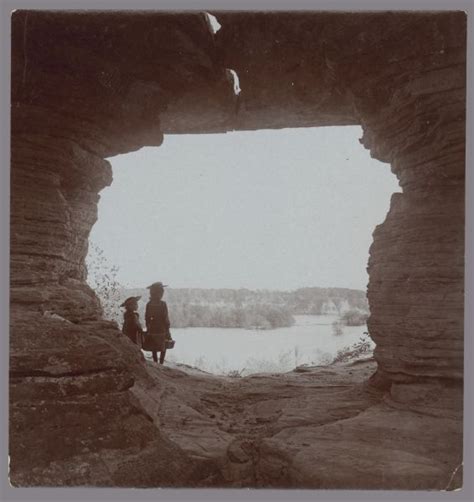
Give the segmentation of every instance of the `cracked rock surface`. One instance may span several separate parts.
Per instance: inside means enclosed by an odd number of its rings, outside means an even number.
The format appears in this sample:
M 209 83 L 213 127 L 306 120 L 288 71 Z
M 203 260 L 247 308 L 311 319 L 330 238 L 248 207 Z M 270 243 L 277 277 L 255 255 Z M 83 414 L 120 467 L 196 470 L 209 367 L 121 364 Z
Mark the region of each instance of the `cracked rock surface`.
M 64 328 L 64 321 L 43 317 L 15 323 L 15 329 L 29 336 L 12 336 L 10 399 L 11 426 L 10 430 L 11 482 L 16 486 L 141 486 L 351 488 L 441 489 L 460 485 L 460 469 L 452 480 L 453 473 L 462 461 L 462 388 L 454 383 L 449 389 L 445 383 L 398 384 L 388 392 L 367 384 L 377 365 L 374 361 L 302 369 L 284 374 L 260 374 L 239 378 L 212 375 L 184 366 L 159 366 L 145 360 L 135 346 L 108 323 L 100 322 Z
M 316 367 L 300 372 L 255 375 L 243 378 L 225 378 L 149 365 L 149 371 L 154 378 L 158 378 L 163 388 L 157 421 L 163 434 L 190 456 L 215 467 L 211 476 L 204 484 L 240 487 L 359 488 L 442 489 L 448 486 L 453 472 L 459 463 L 458 450 L 462 441 L 460 412 L 449 417 L 397 408 L 387 402 L 383 394 L 368 387 L 365 383 L 375 368 L 374 362 L 363 362 L 356 365 Z

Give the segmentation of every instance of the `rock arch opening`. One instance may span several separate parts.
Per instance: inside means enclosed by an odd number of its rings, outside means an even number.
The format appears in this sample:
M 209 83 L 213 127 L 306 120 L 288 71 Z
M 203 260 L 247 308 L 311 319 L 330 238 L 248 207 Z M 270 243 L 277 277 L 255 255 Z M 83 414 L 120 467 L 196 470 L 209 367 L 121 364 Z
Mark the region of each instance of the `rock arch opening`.
M 392 193 L 398 190 L 398 185 L 388 166 L 372 159 L 359 143 L 361 128 L 347 127 L 269 130 L 228 133 L 224 135 L 166 136 L 160 149 L 146 148 L 131 154 L 110 159 L 116 181 L 101 193 L 98 220 L 91 233 L 89 285 L 95 288 L 105 307 L 106 317 L 122 323 L 120 304 L 128 296 L 140 294 L 139 312 L 143 322 L 148 283 L 159 279 L 172 285 L 166 295 L 178 347 L 170 354 L 171 360 L 218 372 L 288 371 L 299 365 L 328 363 L 336 357 L 337 351 L 358 342 L 367 330 L 363 319 L 369 314 L 365 294 L 368 279 L 366 268 L 373 229 L 384 220 Z M 109 265 L 103 271 L 98 266 L 97 245 Z
M 10 349 L 10 435 L 11 482 L 16 485 L 185 486 L 241 486 L 343 488 L 448 489 L 461 486 L 464 277 L 465 92 L 466 16 L 464 12 L 213 12 L 223 28 L 214 33 L 204 13 L 16 11 L 12 17 Z M 369 330 L 376 343 L 377 372 L 370 382 L 385 394 L 374 399 L 361 389 L 370 375 L 361 373 L 355 385 L 348 376 L 332 375 L 344 388 L 344 397 L 362 398 L 349 407 L 337 400 L 338 421 L 332 424 L 335 409 L 314 407 L 315 415 L 305 407 L 315 393 L 309 376 L 298 379 L 304 383 L 298 418 L 288 409 L 282 418 L 275 412 L 283 399 L 292 399 L 297 378 L 277 388 L 276 403 L 260 403 L 250 387 L 245 403 L 261 412 L 250 442 L 243 429 L 219 428 L 211 397 L 218 393 L 229 416 L 240 412 L 227 399 L 237 387 L 205 390 L 206 407 L 183 386 L 180 398 L 194 404 L 190 413 L 172 398 L 162 407 L 163 385 L 173 385 L 168 374 L 152 374 L 113 326 L 101 319 L 97 298 L 86 282 L 85 260 L 88 234 L 97 216 L 98 192 L 112 181 L 108 157 L 163 143 L 162 135 L 362 124 L 362 142 L 374 158 L 390 164 L 404 192 L 393 196 L 386 221 L 375 229 L 369 260 Z M 189 417 L 196 411 L 207 432 L 195 430 Z M 241 92 L 237 95 L 229 75 L 230 68 L 238 75 Z M 179 431 L 166 429 L 175 415 L 182 418 Z M 329 386 L 324 402 L 331 403 L 335 390 Z M 210 456 L 201 455 L 209 445 L 206 438 L 214 442 Z M 124 423 L 134 431 L 124 437 Z

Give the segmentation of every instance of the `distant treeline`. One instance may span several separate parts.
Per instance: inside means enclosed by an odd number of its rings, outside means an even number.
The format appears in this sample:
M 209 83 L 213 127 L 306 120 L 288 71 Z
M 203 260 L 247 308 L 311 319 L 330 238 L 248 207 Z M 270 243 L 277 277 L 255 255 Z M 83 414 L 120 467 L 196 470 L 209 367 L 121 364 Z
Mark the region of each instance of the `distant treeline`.
M 294 325 L 294 319 L 290 311 L 286 308 L 275 307 L 270 305 L 248 305 L 244 307 L 209 305 L 201 305 L 181 303 L 172 303 L 170 306 L 170 319 L 172 326 L 177 328 L 188 327 L 212 327 L 258 329 L 273 329 L 279 327 L 285 327 Z
M 341 314 L 350 310 L 369 311 L 365 292 L 358 290 L 339 288 L 315 288 L 302 288 L 291 292 L 283 291 L 232 289 L 166 288 L 164 300 L 168 303 L 172 327 L 225 327 L 269 329 L 290 326 L 294 323 L 293 315 L 308 315 Z M 141 318 L 144 319 L 144 305 L 148 299 L 148 289 L 125 289 L 123 296 L 141 295 L 140 310 Z

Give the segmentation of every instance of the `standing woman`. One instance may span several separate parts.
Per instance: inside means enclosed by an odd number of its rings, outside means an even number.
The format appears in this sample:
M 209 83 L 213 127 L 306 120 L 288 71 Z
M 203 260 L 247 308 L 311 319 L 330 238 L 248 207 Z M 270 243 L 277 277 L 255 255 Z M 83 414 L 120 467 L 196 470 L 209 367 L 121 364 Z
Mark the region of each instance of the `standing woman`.
M 147 288 L 150 290 L 150 299 L 146 306 L 145 319 L 147 330 L 147 345 L 146 349 L 152 352 L 153 360 L 157 363 L 157 352 L 160 352 L 160 364 L 164 363 L 166 351 L 166 341 L 171 339 L 170 330 L 170 324 L 167 305 L 162 299 L 165 285 L 160 282 L 156 282 Z

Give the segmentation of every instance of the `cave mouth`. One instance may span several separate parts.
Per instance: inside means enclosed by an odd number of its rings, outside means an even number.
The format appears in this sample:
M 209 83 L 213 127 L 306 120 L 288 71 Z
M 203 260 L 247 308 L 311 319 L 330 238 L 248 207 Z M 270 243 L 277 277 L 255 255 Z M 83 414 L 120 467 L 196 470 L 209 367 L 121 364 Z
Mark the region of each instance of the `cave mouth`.
M 463 11 L 333 12 L 215 12 L 222 29 L 212 28 L 200 12 L 16 11 L 12 14 L 11 199 L 10 320 L 10 481 L 13 486 L 228 487 L 446 490 L 462 488 L 464 283 L 466 15 Z M 199 392 L 189 375 L 145 365 L 137 350 L 111 324 L 103 321 L 96 295 L 86 283 L 85 264 L 89 235 L 97 216 L 97 193 L 111 182 L 110 156 L 161 143 L 164 134 L 352 124 L 364 124 L 363 144 L 375 158 L 390 164 L 404 191 L 392 196 L 389 213 L 370 239 L 368 296 L 371 312 L 367 327 L 376 343 L 375 360 L 362 371 L 351 365 L 342 369 L 343 381 L 326 367 L 306 375 L 297 373 L 280 378 L 225 381 L 221 378 L 198 378 L 212 384 Z M 115 213 L 122 226 L 118 249 L 142 218 L 127 227 L 116 203 Z M 162 259 L 152 276 L 178 286 L 176 274 L 164 271 Z M 143 245 L 143 235 L 134 241 L 134 259 Z M 305 385 L 298 403 L 294 383 Z M 220 410 L 233 421 L 222 426 Z M 142 195 L 129 185 L 126 195 Z M 355 245 L 346 238 L 345 246 L 351 253 Z M 372 181 L 365 165 L 363 179 Z M 303 249 L 309 238 L 297 241 Z M 351 193 L 337 207 L 355 197 Z
M 365 292 L 368 277 L 365 270 L 373 228 L 384 220 L 392 193 L 399 189 L 388 165 L 372 159 L 359 143 L 361 127 L 343 126 L 233 132 L 225 134 L 189 135 L 167 135 L 159 148 L 143 148 L 139 151 L 107 159 L 112 163 L 114 182 L 101 193 L 98 221 L 91 231 L 88 258 L 88 281 L 101 300 L 106 318 L 122 323 L 121 303 L 127 296 L 140 295 L 139 314 L 143 323 L 148 284 L 156 280 L 171 284 L 164 298 L 168 303 L 176 349 L 166 355 L 169 362 L 186 364 L 217 374 L 289 371 L 300 365 L 328 364 L 354 344 L 362 344 L 369 353 L 375 344 L 368 338 L 364 317 L 369 312 Z

